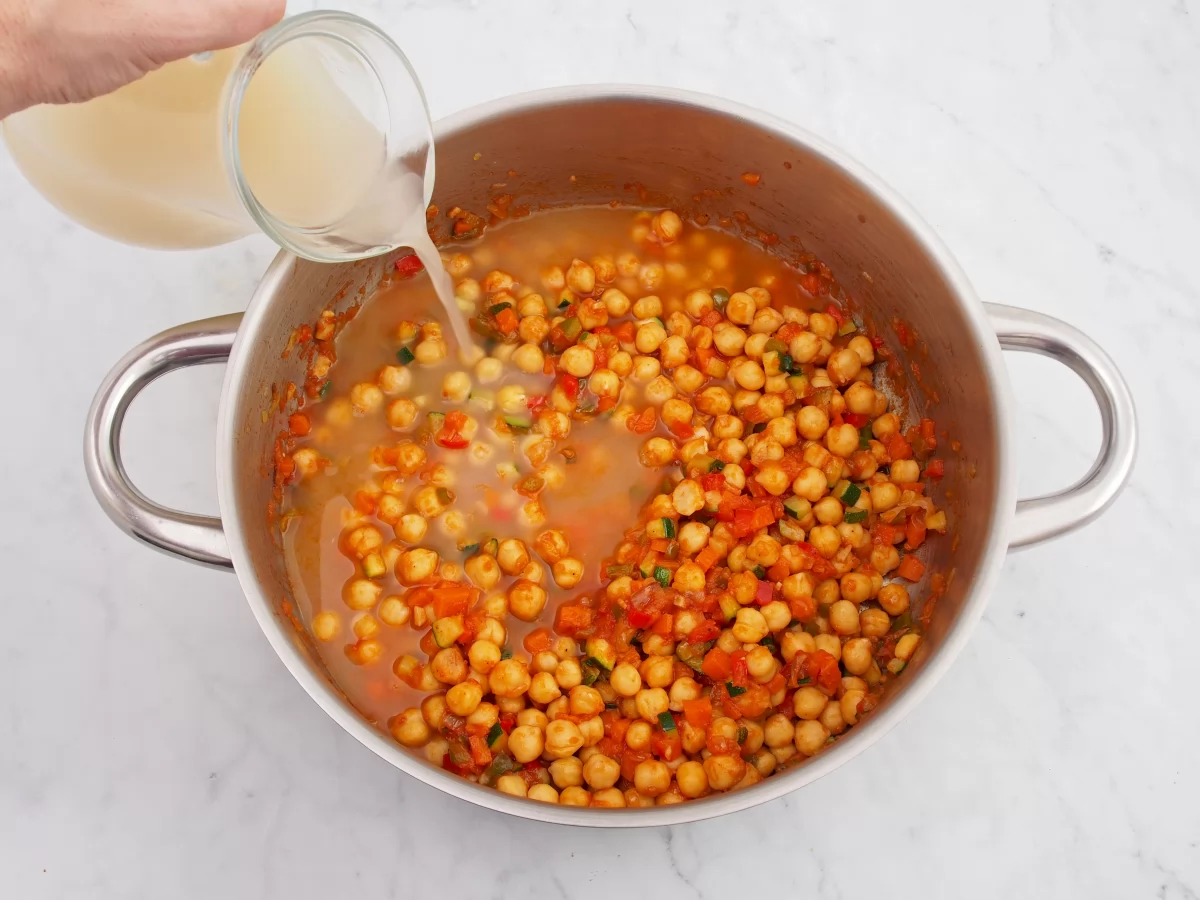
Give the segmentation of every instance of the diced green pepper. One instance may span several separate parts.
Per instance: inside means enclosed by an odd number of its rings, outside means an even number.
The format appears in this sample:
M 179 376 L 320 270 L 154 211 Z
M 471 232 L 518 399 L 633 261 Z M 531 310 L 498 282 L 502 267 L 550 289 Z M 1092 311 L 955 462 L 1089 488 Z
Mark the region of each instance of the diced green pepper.
M 654 578 L 663 588 L 667 588 L 670 586 L 672 577 L 669 569 L 659 566 L 654 569 Z
M 847 510 L 844 516 L 844 522 L 851 524 L 861 523 L 867 519 L 868 514 L 867 510 L 855 507 Z
M 746 693 L 747 689 L 734 685 L 732 682 L 726 681 L 726 689 L 730 697 L 736 697 L 742 694 Z
M 506 646 L 501 649 L 501 660 L 511 659 L 513 655 L 512 649 Z
M 324 399 L 330 390 L 332 382 L 327 379 L 318 390 L 318 399 Z
M 723 287 L 718 287 L 711 292 L 715 306 L 718 310 L 722 310 L 728 302 L 730 295 L 730 291 Z
M 633 565 L 625 564 L 609 564 L 606 568 L 606 577 L 613 579 L 626 576 L 631 576 L 633 572 Z
M 482 544 L 482 552 L 493 557 L 497 556 L 498 552 L 498 539 L 492 537 Z
M 779 358 L 779 367 L 781 372 L 790 373 L 793 371 L 795 364 L 791 355 L 787 353 L 782 353 Z
M 480 777 L 480 783 L 486 786 L 492 786 L 498 781 L 500 777 L 512 771 L 517 767 L 515 762 L 507 753 L 498 753 Z
M 573 316 L 560 323 L 559 328 L 567 338 L 573 341 L 579 336 L 582 330 L 582 326 L 579 318 Z
M 661 712 L 658 717 L 659 723 L 664 732 L 676 731 L 676 725 L 673 716 L 668 712 Z
M 783 502 L 784 509 L 787 514 L 793 518 L 799 519 L 804 518 L 811 513 L 811 504 L 805 499 L 794 495 Z
M 681 643 L 677 645 L 676 656 L 685 664 L 697 672 L 701 672 L 704 657 L 714 645 L 716 641 L 710 641 L 700 644 Z
M 869 443 L 873 436 L 870 422 L 868 424 L 859 429 L 859 449 L 864 450 L 869 449 Z
M 493 316 L 494 316 L 505 309 L 512 309 L 512 304 L 508 302 L 502 302 L 491 306 L 488 309 L 488 313 Z
M 504 732 L 499 722 L 494 722 L 488 732 L 486 738 L 487 743 L 489 747 L 493 747 Z
M 396 354 L 398 362 L 402 365 L 407 365 L 415 360 L 415 355 L 411 349 L 406 346 L 399 349 Z
M 739 745 L 745 743 L 749 735 L 748 728 L 744 726 L 738 728 L 736 735 L 736 741 Z
M 767 579 L 767 573 L 765 568 L 760 565 L 755 565 L 752 570 L 755 576 L 761 581 Z
M 532 426 L 532 421 L 530 417 L 517 415 L 505 415 L 503 419 L 505 423 L 511 431 L 519 433 L 524 433 L 529 431 Z

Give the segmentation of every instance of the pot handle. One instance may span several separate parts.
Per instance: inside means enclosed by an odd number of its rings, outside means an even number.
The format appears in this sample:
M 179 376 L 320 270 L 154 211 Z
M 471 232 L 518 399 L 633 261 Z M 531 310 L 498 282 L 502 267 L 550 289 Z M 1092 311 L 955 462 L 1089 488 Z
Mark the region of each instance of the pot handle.
M 94 494 L 107 515 L 127 534 L 164 552 L 213 567 L 232 569 L 232 562 L 220 518 L 178 511 L 152 502 L 133 485 L 124 469 L 120 449 L 120 434 L 126 410 L 135 397 L 151 382 L 172 370 L 194 365 L 227 361 L 243 314 L 237 313 L 210 318 L 174 327 L 155 335 L 127 353 L 106 376 L 93 401 L 86 424 L 84 454 L 85 469 Z
M 1089 471 L 1074 485 L 1052 494 L 1018 501 L 1010 537 L 1010 550 L 1037 544 L 1081 527 L 1101 514 L 1115 500 L 1129 476 L 1136 456 L 1137 429 L 1135 408 L 1130 390 L 1112 360 L 1095 342 L 1073 327 L 1055 318 L 1033 311 L 999 304 L 985 303 L 986 310 L 1003 350 L 1031 352 L 1057 360 L 1078 374 L 1092 391 L 1101 416 L 1102 436 L 1100 451 Z

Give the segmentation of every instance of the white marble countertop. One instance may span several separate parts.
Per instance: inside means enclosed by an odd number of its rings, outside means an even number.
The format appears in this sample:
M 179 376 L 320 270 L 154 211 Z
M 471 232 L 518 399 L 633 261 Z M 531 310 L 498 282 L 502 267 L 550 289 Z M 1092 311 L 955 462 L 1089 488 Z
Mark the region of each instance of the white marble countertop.
M 945 238 L 984 297 L 1064 317 L 1105 345 L 1126 373 L 1138 401 L 1143 443 L 1131 486 L 1102 520 L 1052 545 L 1012 555 L 969 648 L 912 716 L 855 761 L 797 794 L 727 819 L 663 830 L 584 832 L 509 819 L 448 799 L 388 766 L 341 731 L 295 684 L 261 635 L 232 576 L 189 566 L 133 544 L 104 518 L 85 484 L 80 451 L 84 412 L 105 371 L 128 347 L 168 325 L 242 308 L 274 250 L 258 238 L 199 253 L 157 253 L 116 245 L 70 224 L 24 184 L 6 156 L 0 162 L 0 251 L 6 283 L 2 376 L 9 412 L 0 451 L 6 482 L 0 537 L 0 895 L 13 898 L 408 897 L 455 891 L 469 897 L 606 897 L 630 887 L 654 897 L 727 897 L 760 888 L 779 896 L 1194 898 L 1200 890 L 1200 730 L 1194 671 L 1200 608 L 1194 562 L 1200 483 L 1185 454 L 1196 451 L 1200 281 L 1195 265 L 1200 219 L 1200 9 L 1195 0 L 1017 0 L 998 6 L 935 0 L 855 2 L 362 2 L 343 5 L 385 23 L 414 59 L 437 117 L 505 93 L 572 82 L 636 82 L 692 88 L 736 99 L 804 124 L 856 156 L 904 193 Z M 212 442 L 221 371 L 215 367 L 157 382 L 132 409 L 125 441 L 131 473 L 150 495 L 186 508 L 215 512 Z M 1080 381 L 1048 363 L 1012 358 L 1023 493 L 1063 486 L 1086 469 L 1099 439 L 1098 418 Z

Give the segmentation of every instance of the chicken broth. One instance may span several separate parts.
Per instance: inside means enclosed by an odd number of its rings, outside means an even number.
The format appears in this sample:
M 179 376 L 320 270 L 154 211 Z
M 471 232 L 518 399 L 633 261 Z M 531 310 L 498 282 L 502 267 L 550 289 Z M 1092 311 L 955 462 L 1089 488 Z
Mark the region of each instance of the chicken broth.
M 407 256 L 336 336 L 336 362 L 316 357 L 317 401 L 292 416 L 283 511 L 284 545 L 296 599 L 332 677 L 355 706 L 399 741 L 467 778 L 537 799 L 602 806 L 680 800 L 737 787 L 814 753 L 869 709 L 884 683 L 903 669 L 920 639 L 905 583 L 921 581 L 925 566 L 911 553 L 946 524 L 922 483 L 943 474 L 931 421 L 904 430 L 871 372 L 881 345 L 822 296 L 829 277 L 817 263 L 804 273 L 720 230 L 689 227 L 674 213 L 602 208 L 553 211 L 501 222 L 441 255 L 476 345 L 463 359 L 447 350 L 445 313 L 419 263 Z

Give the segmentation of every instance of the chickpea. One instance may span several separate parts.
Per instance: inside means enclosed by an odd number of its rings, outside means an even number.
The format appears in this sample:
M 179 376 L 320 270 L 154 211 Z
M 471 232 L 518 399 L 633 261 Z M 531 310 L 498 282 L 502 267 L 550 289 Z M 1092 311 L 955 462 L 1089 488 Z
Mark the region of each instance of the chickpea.
M 427 532 L 428 524 L 423 516 L 416 514 L 406 514 L 399 520 L 396 530 L 396 534 L 399 539 L 407 543 L 412 544 L 420 542 Z
M 878 593 L 877 600 L 882 609 L 890 616 L 900 616 L 909 609 L 910 603 L 909 593 L 903 585 L 896 583 L 890 583 L 881 587 Z
M 750 326 L 750 331 L 756 334 L 771 335 L 784 324 L 784 318 L 781 312 L 768 306 L 757 309 Z
M 635 768 L 634 782 L 638 792 L 646 796 L 655 797 L 667 791 L 671 783 L 671 771 L 664 762 L 655 759 L 641 761 Z
M 890 482 L 881 482 L 872 485 L 870 492 L 872 506 L 875 512 L 884 512 L 891 509 L 900 501 L 900 489 L 894 484 Z
M 900 429 L 900 422 L 898 417 L 893 413 L 887 413 L 877 417 L 871 424 L 872 435 L 879 440 L 885 440 L 891 436 L 898 433 Z
M 789 663 L 800 651 L 810 655 L 816 649 L 814 637 L 802 631 L 790 631 L 783 634 L 780 645 L 782 658 Z
M 681 218 L 672 210 L 664 210 L 652 219 L 651 227 L 654 233 L 662 243 L 666 244 L 677 240 L 682 233 L 683 225 Z
M 635 697 L 636 708 L 639 715 L 648 722 L 657 722 L 660 714 L 669 710 L 669 698 L 667 692 L 660 687 L 641 689 Z
M 560 588 L 569 589 L 574 587 L 581 581 L 584 571 L 583 562 L 573 557 L 566 557 L 554 563 L 552 569 L 555 582 Z
M 359 611 L 371 609 L 378 600 L 383 587 L 368 579 L 354 579 L 347 584 L 344 590 L 343 599 L 346 605 L 352 609 Z
M 571 756 L 583 746 L 584 738 L 578 726 L 572 721 L 568 719 L 556 719 L 549 722 L 545 729 L 544 748 L 544 754 L 552 760 Z
M 791 720 L 785 715 L 781 713 L 777 713 L 770 716 L 765 722 L 763 727 L 765 744 L 772 749 L 789 745 L 793 743 L 795 727 Z
M 592 805 L 601 808 L 625 808 L 628 804 L 624 793 L 615 787 L 596 791 L 592 796 Z
M 697 681 L 689 676 L 685 676 L 676 680 L 671 686 L 669 693 L 670 709 L 675 712 L 682 712 L 684 702 L 699 699 L 702 694 L 702 687 Z
M 835 633 L 842 635 L 858 634 L 860 630 L 859 612 L 855 603 L 845 599 L 841 599 L 832 604 L 829 611 L 829 622 Z
M 736 786 L 742 779 L 746 771 L 746 765 L 740 756 L 721 754 L 714 754 L 703 761 L 703 768 L 709 785 L 713 790 L 726 791 Z
M 809 532 L 808 541 L 823 556 L 827 559 L 831 559 L 838 551 L 841 545 L 841 536 L 835 527 L 826 525 L 818 525 Z
M 500 776 L 497 780 L 495 786 L 500 792 L 519 797 L 527 797 L 527 791 L 526 782 L 519 776 L 511 773 Z
M 501 571 L 496 559 L 486 554 L 477 553 L 466 560 L 463 567 L 466 575 L 473 583 L 484 590 L 490 590 L 498 584 L 501 576 Z
M 582 683 L 582 668 L 576 659 L 568 658 L 560 661 L 554 672 L 555 681 L 562 690 L 569 690 Z
M 646 356 L 637 356 L 632 359 L 632 365 L 631 378 L 636 382 L 645 384 L 651 382 L 661 374 L 661 366 L 658 359 Z
M 891 619 L 883 609 L 871 608 L 860 613 L 860 627 L 862 635 L 867 638 L 876 638 L 885 636 L 890 629 Z
M 765 384 L 765 374 L 761 366 L 752 359 L 745 358 L 737 361 L 730 367 L 730 373 L 737 384 L 744 389 L 752 391 L 760 390 Z
M 527 692 L 530 700 L 540 704 L 547 704 L 560 697 L 562 693 L 552 673 L 548 671 L 540 671 L 532 676 L 530 687 Z
M 453 685 L 465 680 L 468 672 L 467 665 L 460 650 L 455 645 L 441 650 L 435 655 L 430 664 L 431 670 L 440 683 Z
M 548 767 L 551 779 L 560 790 L 581 786 L 583 782 L 583 764 L 576 756 L 568 756 L 553 760 Z
M 765 684 L 773 678 L 778 669 L 778 664 L 768 647 L 758 646 L 750 651 L 746 660 L 749 674 L 758 684 Z
M 675 510 L 681 516 L 689 516 L 704 507 L 704 493 L 699 483 L 692 479 L 684 479 L 677 484 L 671 493 L 671 500 Z
M 894 484 L 903 484 L 917 482 L 920 478 L 920 467 L 916 460 L 904 459 L 892 461 L 890 469 L 890 481 Z
M 593 351 L 586 346 L 574 345 L 566 349 L 562 354 L 559 361 L 560 368 L 569 374 L 578 377 L 587 377 L 593 372 L 595 365 L 595 357 Z
M 677 537 L 681 551 L 686 555 L 695 555 L 708 544 L 711 531 L 708 525 L 698 522 L 688 522 L 679 529 Z
M 377 411 L 382 406 L 384 395 L 378 386 L 369 382 L 364 382 L 355 385 L 350 392 L 350 400 L 355 413 L 359 415 L 366 415 Z
M 547 602 L 547 592 L 540 586 L 524 579 L 519 579 L 509 589 L 507 593 L 508 606 L 511 613 L 517 618 L 523 621 L 532 622 L 540 615 Z
M 641 750 L 649 748 L 653 737 L 653 728 L 648 721 L 639 720 L 631 723 L 626 733 L 626 744 L 630 749 Z
M 674 679 L 674 664 L 671 656 L 653 655 L 642 661 L 639 671 L 641 678 L 649 688 L 664 688 L 670 686 Z
M 754 476 L 755 481 L 773 496 L 780 496 L 787 492 L 792 483 L 785 470 L 777 464 L 766 464 Z
M 862 366 L 860 358 L 853 350 L 847 348 L 835 352 L 830 356 L 826 368 L 829 376 L 834 385 L 839 387 L 849 384 L 859 373 Z
M 396 575 L 402 585 L 415 585 L 431 577 L 438 571 L 439 555 L 434 551 L 422 548 L 415 548 L 401 553 L 396 568 Z
M 617 761 L 601 753 L 595 753 L 589 757 L 582 767 L 582 779 L 594 790 L 601 790 L 613 787 L 619 779 L 621 774 L 621 766 Z
M 602 293 L 600 299 L 610 316 L 615 318 L 624 316 L 629 312 L 631 305 L 631 301 L 625 293 L 616 288 L 609 288 Z
M 842 720 L 849 725 L 857 724 L 861 705 L 865 698 L 865 691 L 856 689 L 851 689 L 844 692 L 839 702 Z M 797 745 L 799 749 L 804 750 Z
M 528 788 L 526 795 L 528 799 L 543 802 L 556 804 L 560 802 L 559 793 L 554 788 L 547 784 L 541 783 L 536 783 Z
M 723 313 L 729 321 L 741 325 L 748 325 L 752 323 L 757 309 L 757 305 L 754 299 L 750 294 L 741 291 L 730 294 Z
M 544 736 L 541 728 L 531 725 L 517 725 L 508 736 L 508 751 L 516 761 L 523 764 L 535 760 L 542 754 L 544 747 Z
M 709 791 L 708 777 L 702 764 L 692 760 L 684 760 L 674 774 L 680 791 L 685 797 L 693 799 L 701 797 Z
M 858 572 L 851 572 L 842 576 L 840 583 L 841 597 L 856 604 L 865 602 L 871 596 L 871 576 Z
M 396 741 L 406 747 L 419 747 L 428 742 L 432 734 L 419 709 L 415 708 L 410 708 L 393 717 L 389 722 L 389 730 Z
M 759 608 L 771 632 L 781 631 L 789 625 L 792 617 L 790 608 L 787 604 L 777 600 L 773 600 Z
M 804 406 L 796 413 L 796 423 L 800 436 L 807 440 L 820 440 L 825 434 L 829 427 L 829 417 L 823 410 L 815 406 Z M 857 437 L 854 445 L 857 447 Z
M 525 662 L 516 658 L 501 659 L 492 669 L 488 676 L 490 690 L 499 698 L 515 698 L 520 696 L 527 690 L 531 683 L 531 678 Z
M 676 395 L 676 389 L 671 379 L 661 375 L 651 380 L 645 389 L 645 399 L 652 405 L 662 405 L 668 401 Z
M 312 634 L 319 640 L 326 642 L 331 641 L 340 633 L 341 624 L 338 615 L 331 611 L 324 611 L 314 616 L 311 625 Z
M 656 321 L 649 321 L 639 326 L 635 335 L 635 346 L 640 354 L 651 354 L 658 350 L 666 339 L 667 335 L 664 327 Z
M 841 642 L 838 636 L 834 634 L 823 633 L 814 636 L 813 640 L 815 648 L 829 653 L 836 660 L 840 661 L 841 653 Z
M 843 458 L 848 458 L 858 449 L 859 441 L 858 431 L 854 426 L 847 423 L 831 426 L 825 433 L 825 443 L 830 452 Z
M 627 663 L 621 663 L 614 667 L 609 677 L 609 684 L 620 697 L 634 697 L 642 687 L 641 676 L 637 668 Z
M 377 382 L 381 391 L 388 395 L 394 395 L 407 390 L 411 387 L 412 379 L 411 369 L 401 366 L 384 366 L 377 375 Z
M 482 701 L 483 691 L 482 687 L 474 680 L 465 680 L 452 686 L 445 695 L 446 707 L 454 714 L 465 718 L 473 713 Z
M 793 709 L 796 716 L 801 719 L 816 719 L 824 708 L 828 700 L 825 694 L 812 685 L 803 685 L 793 694 Z
M 850 412 L 861 415 L 871 415 L 874 411 L 876 400 L 876 391 L 870 386 L 861 382 L 853 382 L 843 395 Z
M 862 675 L 870 669 L 873 659 L 871 643 L 868 639 L 859 637 L 848 640 L 842 646 L 842 663 L 847 672 L 856 675 Z
M 598 397 L 616 399 L 620 396 L 622 386 L 618 375 L 609 368 L 594 370 L 588 383 L 589 389 Z
M 846 724 L 842 716 L 840 702 L 829 702 L 818 719 L 830 734 L 836 735 L 842 733 L 846 728 Z
M 745 643 L 757 643 L 770 633 L 765 618 L 759 610 L 749 607 L 744 607 L 738 610 L 732 630 L 735 637 Z
M 812 719 L 801 722 L 797 725 L 794 737 L 794 741 L 797 751 L 806 756 L 812 756 L 821 749 L 830 736 L 828 731 L 820 721 Z
M 513 352 L 512 361 L 519 370 L 528 374 L 542 373 L 544 366 L 544 354 L 538 345 L 534 343 L 524 343 Z
M 443 338 L 421 340 L 414 349 L 414 355 L 417 363 L 424 366 L 429 366 L 437 364 L 446 358 L 448 354 L 448 346 Z
M 530 557 L 525 543 L 519 539 L 507 539 L 499 542 L 497 554 L 497 562 L 504 573 L 508 575 L 518 575 L 530 563 Z

